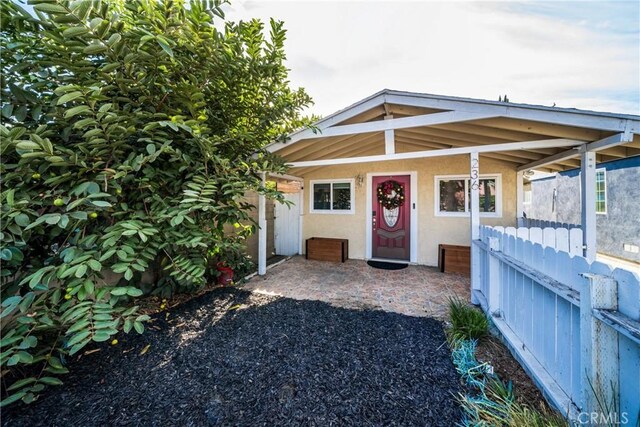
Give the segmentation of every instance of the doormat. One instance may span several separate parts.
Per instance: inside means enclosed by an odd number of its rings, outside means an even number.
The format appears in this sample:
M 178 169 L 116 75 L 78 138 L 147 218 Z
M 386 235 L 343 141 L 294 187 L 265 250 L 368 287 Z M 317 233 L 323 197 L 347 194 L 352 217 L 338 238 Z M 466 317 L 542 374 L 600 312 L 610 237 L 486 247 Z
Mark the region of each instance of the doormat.
M 372 267 L 380 269 L 391 270 L 398 270 L 406 268 L 409 265 L 405 263 L 393 263 L 389 262 L 371 261 L 367 261 L 367 264 Z

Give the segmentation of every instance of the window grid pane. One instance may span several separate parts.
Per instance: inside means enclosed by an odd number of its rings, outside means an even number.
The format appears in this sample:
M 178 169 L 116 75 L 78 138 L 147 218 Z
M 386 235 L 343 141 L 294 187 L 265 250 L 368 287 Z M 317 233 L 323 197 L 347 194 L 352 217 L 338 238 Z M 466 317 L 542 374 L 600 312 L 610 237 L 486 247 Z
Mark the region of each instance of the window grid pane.
M 332 202 L 332 206 L 333 210 L 351 210 L 351 187 L 349 183 L 333 183 Z
M 314 200 L 314 210 L 331 210 L 330 199 L 331 195 L 330 190 L 331 184 L 320 184 L 316 183 L 313 188 Z
M 466 184 L 465 180 L 459 179 L 455 179 L 451 180 L 439 180 L 439 203 L 441 212 L 466 212 L 466 205 L 465 190 Z
M 604 171 L 596 171 L 596 213 L 606 213 L 606 180 Z

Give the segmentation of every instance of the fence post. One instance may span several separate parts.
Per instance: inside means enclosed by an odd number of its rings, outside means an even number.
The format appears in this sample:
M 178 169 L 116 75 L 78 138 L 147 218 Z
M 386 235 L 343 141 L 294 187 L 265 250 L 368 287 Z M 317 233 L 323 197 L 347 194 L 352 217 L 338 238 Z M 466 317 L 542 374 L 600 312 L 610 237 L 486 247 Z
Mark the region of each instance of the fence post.
M 498 317 L 500 316 L 500 261 L 494 256 L 492 256 L 491 252 L 500 252 L 500 239 L 493 237 L 489 237 L 488 240 L 489 251 L 487 252 L 488 260 L 488 270 L 487 274 L 488 292 L 487 298 L 488 308 L 488 313 Z
M 612 278 L 596 274 L 586 273 L 581 275 L 590 281 L 580 291 L 581 370 L 582 413 L 597 413 L 606 416 L 608 412 L 617 416 L 619 408 L 611 408 L 613 402 L 619 403 L 619 361 L 618 336 L 616 331 L 598 320 L 592 314 L 592 309 L 606 309 L 613 310 L 617 309 L 617 282 Z M 606 407 L 599 406 L 598 400 Z

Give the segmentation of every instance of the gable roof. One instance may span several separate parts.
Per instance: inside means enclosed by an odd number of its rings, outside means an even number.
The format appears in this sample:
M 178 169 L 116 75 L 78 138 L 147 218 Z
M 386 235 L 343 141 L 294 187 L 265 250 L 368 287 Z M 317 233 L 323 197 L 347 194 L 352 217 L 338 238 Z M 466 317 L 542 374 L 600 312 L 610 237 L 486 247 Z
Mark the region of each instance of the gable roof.
M 480 150 L 482 155 L 513 164 L 516 168 L 530 165 L 549 170 L 563 170 L 579 167 L 579 161 L 571 158 L 580 155 L 579 150 L 569 151 L 566 147 L 579 147 L 596 142 L 588 148 L 598 151 L 598 162 L 640 155 L 640 116 L 484 100 L 408 92 L 385 89 L 316 122 L 313 128 L 299 130 L 289 135 L 286 142 L 275 142 L 266 147 L 269 151 L 277 153 L 294 166 L 300 175 L 316 164 L 348 163 L 362 160 L 363 156 L 378 160 L 392 160 L 396 158 L 409 158 L 409 153 L 425 153 L 423 157 L 448 154 L 458 154 L 472 150 Z M 393 132 L 393 151 L 389 152 L 389 131 Z M 545 162 L 551 155 L 556 157 L 551 163 Z M 434 150 L 450 150 L 440 152 L 426 153 Z

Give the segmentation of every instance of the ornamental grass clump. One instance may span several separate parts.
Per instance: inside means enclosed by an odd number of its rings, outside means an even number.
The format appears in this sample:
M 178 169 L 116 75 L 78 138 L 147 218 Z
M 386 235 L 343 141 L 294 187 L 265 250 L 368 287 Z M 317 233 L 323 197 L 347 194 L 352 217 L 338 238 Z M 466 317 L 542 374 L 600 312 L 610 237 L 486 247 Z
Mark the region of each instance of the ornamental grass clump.
M 511 381 L 504 382 L 494 371 L 493 367 L 487 362 L 479 362 L 475 355 L 478 339 L 488 335 L 488 321 L 481 312 L 459 299 L 450 299 L 450 318 L 452 325 L 449 331 L 449 339 L 452 349 L 452 359 L 457 371 L 466 387 L 467 393 L 458 395 L 458 400 L 463 410 L 464 416 L 460 425 L 465 427 L 490 426 L 497 426 L 520 427 L 524 426 L 543 427 L 565 427 L 569 424 L 560 414 L 552 412 L 541 406 L 540 410 L 518 401 Z
M 112 342 L 121 330 L 143 332 L 148 316 L 139 313 L 135 298 L 161 290 L 196 292 L 216 279 L 216 262 L 225 261 L 237 271 L 236 265 L 220 257 L 236 250 L 245 234 L 224 232 L 234 224 L 249 224 L 251 207 L 243 196 L 250 190 L 283 201 L 281 193 L 262 184 L 261 173 L 285 173 L 284 165 L 263 147 L 308 122 L 299 113 L 311 102 L 304 90 L 289 88 L 284 48 L 285 32 L 282 22 L 225 22 L 221 0 L 30 0 L 31 14 L 16 1 L 0 1 L 1 82 L 0 171 L 1 347 L 2 407 L 16 401 L 32 402 L 46 385 L 61 384 L 57 376 L 67 372 L 69 360 L 92 342 Z M 143 287 L 142 276 L 153 278 L 150 290 Z
M 449 332 L 449 336 L 454 340 L 467 340 L 480 339 L 488 335 L 489 331 L 489 322 L 483 312 L 476 308 L 472 307 L 462 299 L 456 297 L 454 298 L 449 298 L 449 306 L 451 326 Z

